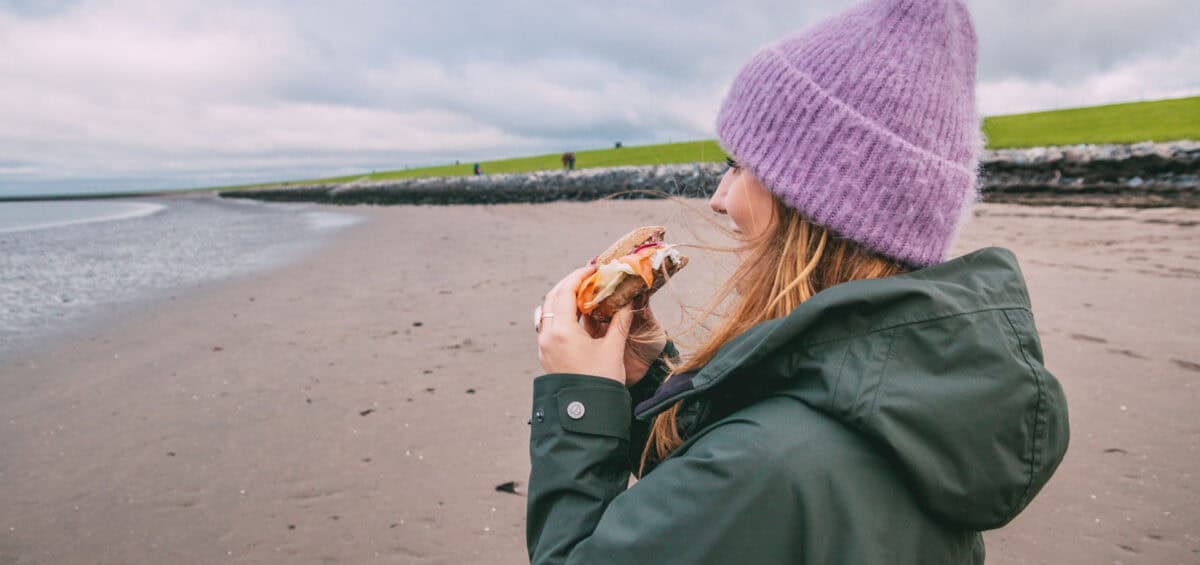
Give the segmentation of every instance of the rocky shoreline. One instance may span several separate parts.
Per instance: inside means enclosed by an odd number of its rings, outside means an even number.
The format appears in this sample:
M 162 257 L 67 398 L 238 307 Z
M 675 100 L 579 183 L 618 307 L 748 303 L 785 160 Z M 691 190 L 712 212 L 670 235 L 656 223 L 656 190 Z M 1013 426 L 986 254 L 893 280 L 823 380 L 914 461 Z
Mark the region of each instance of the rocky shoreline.
M 1074 205 L 1139 207 L 1200 207 L 1200 141 L 1189 140 L 1164 143 L 1143 143 L 1128 145 L 1084 145 L 986 151 L 981 160 L 980 187 L 983 201 L 1043 205 Z M 222 197 L 275 201 L 316 202 L 332 204 L 474 204 L 527 203 L 608 198 L 658 198 L 663 196 L 708 197 L 726 167 L 719 163 L 686 164 L 583 169 L 569 172 L 558 170 L 527 173 L 349 182 L 342 184 L 314 184 L 219 192 Z

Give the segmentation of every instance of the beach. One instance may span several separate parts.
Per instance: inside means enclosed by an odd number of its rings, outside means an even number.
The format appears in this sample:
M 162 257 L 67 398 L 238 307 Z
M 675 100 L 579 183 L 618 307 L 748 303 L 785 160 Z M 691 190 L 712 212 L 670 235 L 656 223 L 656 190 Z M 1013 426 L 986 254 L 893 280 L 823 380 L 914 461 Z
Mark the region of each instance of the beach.
M 182 295 L 210 283 L 226 281 L 290 263 L 346 227 L 361 221 L 357 215 L 312 207 L 220 199 L 212 195 L 197 194 L 166 198 L 147 196 L 131 199 L 0 202 L 0 358 L 53 338 L 71 334 L 107 313 L 143 307 L 150 301 Z
M 526 563 L 524 520 L 532 379 L 540 374 L 530 312 L 551 285 L 634 226 L 662 223 L 671 242 L 723 242 L 703 218 L 668 200 L 453 206 L 310 207 L 367 218 L 295 263 L 118 311 L 77 333 L 7 356 L 0 368 L 0 563 Z M 954 256 L 992 244 L 1014 250 L 1026 277 L 1048 367 L 1061 381 L 1069 400 L 1072 434 L 1070 450 L 1056 475 L 1029 508 L 1004 529 L 986 534 L 989 563 L 1195 563 L 1200 557 L 1200 245 L 1200 210 L 1025 206 L 983 203 L 960 237 Z M 655 309 L 671 330 L 682 320 L 678 302 L 701 306 L 729 263 L 696 251 L 690 266 L 653 300 Z M 514 480 L 516 494 L 496 489 Z M 686 203 L 704 211 L 703 199 Z

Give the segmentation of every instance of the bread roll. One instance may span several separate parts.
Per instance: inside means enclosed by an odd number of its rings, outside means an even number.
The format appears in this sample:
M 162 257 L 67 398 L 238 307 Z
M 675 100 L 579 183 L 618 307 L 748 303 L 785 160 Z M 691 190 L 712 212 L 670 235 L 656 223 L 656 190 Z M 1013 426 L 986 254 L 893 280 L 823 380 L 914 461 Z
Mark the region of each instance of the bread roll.
M 663 286 L 667 280 L 686 265 L 688 261 L 687 257 L 679 255 L 677 261 L 663 260 L 659 269 L 653 271 L 653 284 L 648 287 L 641 276 L 627 275 L 617 285 L 611 294 L 600 301 L 588 315 L 593 319 L 600 322 L 608 322 L 616 312 L 642 295 L 649 296 Z M 666 231 L 663 226 L 649 226 L 636 229 L 621 238 L 593 260 L 594 265 L 604 265 L 611 261 L 628 255 L 641 245 L 651 240 L 662 242 Z

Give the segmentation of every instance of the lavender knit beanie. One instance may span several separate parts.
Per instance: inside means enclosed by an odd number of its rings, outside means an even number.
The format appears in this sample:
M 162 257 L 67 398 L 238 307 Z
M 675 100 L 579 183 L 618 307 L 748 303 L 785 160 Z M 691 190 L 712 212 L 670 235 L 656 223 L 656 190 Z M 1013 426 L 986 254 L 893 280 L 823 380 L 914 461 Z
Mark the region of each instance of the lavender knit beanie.
M 767 46 L 752 57 L 735 79 L 718 115 L 717 128 L 721 145 L 784 202 L 813 221 L 886 256 L 920 267 L 942 263 L 977 197 L 976 178 L 982 139 L 975 103 L 976 38 L 964 0 L 869 0 L 796 35 Z

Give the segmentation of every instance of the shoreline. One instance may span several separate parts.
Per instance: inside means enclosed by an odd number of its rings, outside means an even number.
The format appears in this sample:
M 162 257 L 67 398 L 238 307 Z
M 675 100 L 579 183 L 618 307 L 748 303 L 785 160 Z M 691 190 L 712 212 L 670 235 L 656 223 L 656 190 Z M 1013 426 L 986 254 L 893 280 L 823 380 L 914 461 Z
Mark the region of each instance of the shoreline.
M 154 203 L 135 203 L 131 202 L 127 204 L 138 206 L 137 208 L 129 211 L 101 216 L 94 216 L 69 220 L 52 221 L 35 224 L 27 224 L 14 227 L 0 227 L 0 234 L 12 233 L 95 223 L 124 220 L 153 215 L 165 209 L 165 205 Z
M 172 261 L 150 267 L 130 265 L 131 254 L 144 253 L 155 246 L 172 245 L 172 241 L 137 241 L 165 236 L 168 230 L 193 231 L 203 221 L 229 228 L 226 216 L 211 216 L 231 210 L 243 213 L 257 206 L 279 207 L 275 204 L 223 200 L 212 194 L 191 194 L 147 199 L 130 199 L 141 207 L 126 213 L 0 230 L 0 239 L 10 239 L 5 244 L 34 247 L 23 254 L 18 253 L 12 266 L 16 278 L 9 281 L 6 309 L 9 324 L 0 325 L 0 360 L 49 351 L 102 331 L 113 321 L 168 306 L 179 297 L 205 291 L 306 260 L 307 256 L 319 251 L 344 230 L 362 221 L 363 217 L 343 209 L 329 209 L 314 205 L 299 205 L 280 213 L 257 216 L 258 220 L 281 229 L 280 218 L 291 216 L 289 229 L 297 232 L 299 224 L 308 224 L 295 239 L 259 238 L 253 243 L 207 237 L 200 245 L 216 247 L 219 251 L 200 256 L 190 255 L 188 265 L 177 264 L 183 257 L 170 257 Z M 41 294 L 62 295 L 62 306 L 40 302 L 20 304 L 13 302 L 15 296 L 29 295 L 31 281 L 42 281 Z M 37 254 L 46 252 L 48 264 L 88 261 L 82 268 L 21 270 Z M 109 282 L 71 284 L 58 279 L 105 279 L 125 276 L 127 285 L 101 292 Z M 78 250 L 61 249 L 86 242 L 109 242 L 124 250 L 111 257 L 103 247 Z M 154 217 L 164 213 L 191 218 L 187 224 Z M 162 262 L 162 257 L 139 255 L 136 261 Z M 175 267 L 188 269 L 188 273 L 158 274 Z M 129 222 L 154 222 L 153 226 L 136 227 Z M 208 204 L 216 205 L 215 212 L 205 211 Z M 13 322 L 22 331 L 12 332 Z
M 368 220 L 292 264 L 187 293 L 171 303 L 125 314 L 77 339 L 0 364 L 6 395 L 0 398 L 0 501 L 0 562 L 278 562 L 525 563 L 523 496 L 495 490 L 497 485 L 528 480 L 528 411 L 533 378 L 539 374 L 529 312 L 544 291 L 591 252 L 579 242 L 612 240 L 634 225 L 663 222 L 673 241 L 721 242 L 711 229 L 672 202 L 659 200 L 460 207 L 407 206 L 355 208 Z M 1028 284 L 1048 366 L 1063 383 L 1071 411 L 1072 445 L 1060 470 L 1029 508 L 1008 527 L 985 534 L 990 560 L 1007 563 L 1186 562 L 1200 549 L 1200 493 L 1194 487 L 1200 366 L 1190 336 L 1198 335 L 1200 211 L 1190 209 L 1052 208 L 983 204 L 963 232 L 954 254 L 998 244 L 1016 252 Z M 676 286 L 656 295 L 653 307 L 669 328 L 678 325 L 677 300 L 702 303 L 725 267 L 720 260 L 696 257 Z

